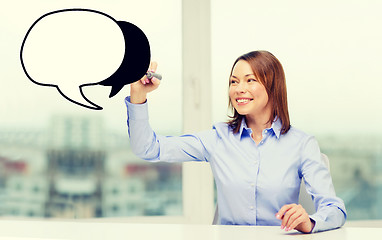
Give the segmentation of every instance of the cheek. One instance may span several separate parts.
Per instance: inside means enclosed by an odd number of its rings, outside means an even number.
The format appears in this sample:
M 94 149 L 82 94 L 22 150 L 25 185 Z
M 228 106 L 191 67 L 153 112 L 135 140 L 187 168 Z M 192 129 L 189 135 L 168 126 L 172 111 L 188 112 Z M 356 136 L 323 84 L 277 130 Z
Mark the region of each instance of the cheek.
M 260 99 L 268 100 L 268 96 L 264 87 L 257 85 L 252 86 L 249 90 L 250 94 L 254 97 Z
M 260 91 L 259 86 L 255 85 L 253 86 L 252 86 L 247 90 L 251 93 L 250 94 L 254 96 L 259 95 L 259 89 Z

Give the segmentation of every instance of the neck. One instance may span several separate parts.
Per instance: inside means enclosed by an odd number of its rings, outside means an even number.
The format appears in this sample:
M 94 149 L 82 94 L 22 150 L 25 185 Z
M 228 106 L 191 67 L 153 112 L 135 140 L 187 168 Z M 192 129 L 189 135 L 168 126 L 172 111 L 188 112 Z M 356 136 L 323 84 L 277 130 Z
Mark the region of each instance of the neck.
M 271 127 L 272 123 L 272 121 L 269 121 L 270 117 L 271 116 L 267 114 L 263 114 L 258 116 L 254 116 L 246 115 L 245 117 L 247 126 L 252 129 L 252 137 L 255 141 L 257 143 L 261 141 L 262 139 L 262 131 L 267 128 Z
M 255 131 L 260 131 L 260 132 L 265 129 L 270 127 L 272 124 L 272 122 L 270 120 L 269 122 L 270 116 L 263 117 L 257 118 L 253 118 L 249 116 L 247 116 L 245 117 L 247 126 L 253 130 L 251 131 L 257 130 Z

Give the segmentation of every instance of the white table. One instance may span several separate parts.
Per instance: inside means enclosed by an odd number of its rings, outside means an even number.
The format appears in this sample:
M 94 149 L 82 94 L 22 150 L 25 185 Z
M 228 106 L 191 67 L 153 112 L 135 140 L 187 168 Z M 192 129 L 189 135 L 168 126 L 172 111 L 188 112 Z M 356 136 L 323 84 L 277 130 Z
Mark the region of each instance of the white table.
M 0 220 L 0 240 L 36 240 L 40 239 L 61 240 L 67 239 L 76 240 L 122 239 L 153 240 L 161 239 L 170 240 L 198 240 L 202 239 L 211 240 L 215 239 L 224 240 L 230 240 L 263 239 L 267 240 L 288 239 L 297 239 L 348 240 L 352 239 L 357 240 L 382 239 L 382 228 L 368 228 L 346 227 L 330 231 L 312 234 L 302 234 L 295 231 L 288 232 L 283 231 L 278 227 L 252 226 L 227 226 L 205 225 L 167 224 L 144 224 L 97 222 L 69 221 L 55 221 L 43 220 L 39 221 L 31 220 Z

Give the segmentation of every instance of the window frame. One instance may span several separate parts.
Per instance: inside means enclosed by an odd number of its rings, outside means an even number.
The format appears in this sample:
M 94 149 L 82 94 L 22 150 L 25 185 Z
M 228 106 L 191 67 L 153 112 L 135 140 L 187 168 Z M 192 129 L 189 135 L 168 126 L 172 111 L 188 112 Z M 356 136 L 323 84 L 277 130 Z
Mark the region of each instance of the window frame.
M 195 132 L 210 129 L 212 125 L 212 104 L 211 57 L 211 21 L 210 0 L 182 0 L 182 80 L 183 84 L 182 88 L 183 94 L 182 104 L 183 132 L 186 133 Z M 166 223 L 189 224 L 212 224 L 215 207 L 214 206 L 214 186 L 212 173 L 208 163 L 192 162 L 186 162 L 182 164 L 182 182 L 183 216 L 146 216 L 119 218 L 97 219 L 91 219 L 91 221 L 117 221 L 141 223 Z

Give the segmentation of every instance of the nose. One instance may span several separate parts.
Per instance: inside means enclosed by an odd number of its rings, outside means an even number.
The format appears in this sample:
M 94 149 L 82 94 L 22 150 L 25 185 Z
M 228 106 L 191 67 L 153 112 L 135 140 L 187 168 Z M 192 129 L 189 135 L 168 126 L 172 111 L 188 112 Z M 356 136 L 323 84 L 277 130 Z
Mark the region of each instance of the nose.
M 246 83 L 242 82 L 238 83 L 238 84 L 236 88 L 236 92 L 241 93 L 245 93 L 247 91 L 247 87 Z

